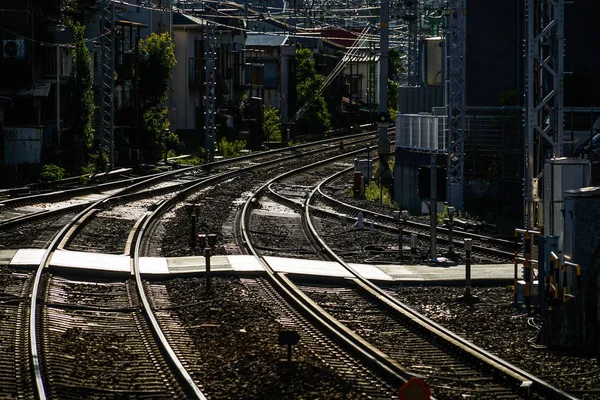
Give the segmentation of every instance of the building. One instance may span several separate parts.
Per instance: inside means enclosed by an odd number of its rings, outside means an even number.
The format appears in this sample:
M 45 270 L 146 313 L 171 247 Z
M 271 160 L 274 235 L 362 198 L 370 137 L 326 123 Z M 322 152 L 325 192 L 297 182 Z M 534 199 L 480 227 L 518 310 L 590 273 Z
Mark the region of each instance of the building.
M 173 81 L 170 102 L 169 118 L 172 129 L 178 133 L 189 149 L 197 149 L 204 145 L 204 125 L 206 69 L 205 51 L 206 47 L 205 33 L 206 27 L 206 20 L 187 14 L 177 12 L 173 14 L 173 37 L 177 62 L 173 72 Z M 244 79 L 245 56 L 244 52 L 245 34 L 240 19 L 221 17 L 215 31 L 217 39 L 215 49 L 215 67 L 216 71 L 215 84 L 216 108 L 227 127 L 233 128 L 234 124 L 233 106 L 246 91 L 246 83 Z

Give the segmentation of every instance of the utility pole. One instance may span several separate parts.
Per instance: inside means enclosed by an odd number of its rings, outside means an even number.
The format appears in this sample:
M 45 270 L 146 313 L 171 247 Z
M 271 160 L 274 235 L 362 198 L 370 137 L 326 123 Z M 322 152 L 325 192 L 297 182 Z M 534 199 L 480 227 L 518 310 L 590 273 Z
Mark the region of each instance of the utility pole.
M 404 18 L 407 24 L 408 32 L 408 46 L 407 63 L 408 85 L 413 86 L 417 86 L 418 53 L 418 28 L 417 24 L 418 20 L 417 0 L 405 0 L 405 13 Z
M 60 80 L 61 66 L 60 47 L 59 43 L 56 43 L 56 59 L 57 57 L 56 66 L 56 119 L 57 139 L 58 151 L 60 152 L 62 151 L 61 142 L 61 136 L 60 113 Z M 61 156 L 59 152 L 59 161 Z
M 369 121 L 372 123 L 375 119 L 377 105 L 376 104 L 377 70 L 376 51 L 372 42 L 369 42 L 369 54 L 370 60 L 368 66 L 368 82 L 367 97 L 367 101 L 369 108 Z
M 101 118 L 99 127 L 102 135 L 102 147 L 108 147 L 109 163 L 109 170 L 114 169 L 114 80 L 115 26 L 115 5 L 113 1 L 109 0 L 101 0 L 100 21 L 100 73 L 101 83 L 100 116 Z
M 466 102 L 466 0 L 449 0 L 446 12 L 447 24 L 447 32 L 445 36 L 445 46 L 448 65 L 446 75 L 448 135 L 447 174 L 447 188 L 448 204 L 461 211 L 464 209 L 463 197 L 464 193 L 464 149 Z
M 526 109 L 525 128 L 526 132 L 524 178 L 525 228 L 529 229 L 538 226 L 537 215 L 537 206 L 542 199 L 533 190 L 534 184 L 543 170 L 543 162 L 546 156 L 543 144 L 551 144 L 553 154 L 548 156 L 562 157 L 563 151 L 563 122 L 564 44 L 564 0 L 528 0 L 526 12 L 527 23 L 526 70 Z
M 379 83 L 379 115 L 377 123 L 378 127 L 378 154 L 379 158 L 378 177 L 387 180 L 391 179 L 391 173 L 389 170 L 388 159 L 390 151 L 390 146 L 388 136 L 389 119 L 388 108 L 387 83 L 388 79 L 388 66 L 389 26 L 389 0 L 382 0 L 380 8 L 380 58 L 379 62 L 380 66 Z
M 205 108 L 204 112 L 205 118 L 205 161 L 210 161 L 214 160 L 215 122 L 216 107 L 215 100 L 215 78 L 216 70 L 215 66 L 216 50 L 216 40 L 215 23 L 206 18 L 205 33 L 205 57 L 206 63 L 205 67 L 206 75 L 204 103 Z

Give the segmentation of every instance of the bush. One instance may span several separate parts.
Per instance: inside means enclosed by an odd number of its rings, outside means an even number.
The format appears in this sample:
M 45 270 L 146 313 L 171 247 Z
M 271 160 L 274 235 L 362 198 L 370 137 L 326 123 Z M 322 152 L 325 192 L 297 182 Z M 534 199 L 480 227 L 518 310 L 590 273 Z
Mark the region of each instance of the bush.
M 194 157 L 183 158 L 185 159 L 180 159 L 176 160 L 177 163 L 185 165 L 198 165 L 202 164 L 202 160 L 197 156 L 192 156 Z
M 40 180 L 46 182 L 52 182 L 64 179 L 65 175 L 65 171 L 63 168 L 53 164 L 47 164 L 42 167 L 42 170 L 39 176 Z
M 225 158 L 236 157 L 240 155 L 240 151 L 246 148 L 246 141 L 242 140 L 236 140 L 229 142 L 226 138 L 222 138 L 219 144 L 219 151 Z
M 365 189 L 365 199 L 369 201 L 379 202 L 381 198 L 382 205 L 383 204 L 390 206 L 394 208 L 398 208 L 396 203 L 392 199 L 391 193 L 389 188 L 384 186 L 382 191 L 382 187 L 373 180 L 371 180 L 368 185 Z
M 278 142 L 282 140 L 282 134 L 280 128 L 280 110 L 276 109 L 271 106 L 264 108 L 264 118 L 263 127 L 265 138 L 272 142 Z

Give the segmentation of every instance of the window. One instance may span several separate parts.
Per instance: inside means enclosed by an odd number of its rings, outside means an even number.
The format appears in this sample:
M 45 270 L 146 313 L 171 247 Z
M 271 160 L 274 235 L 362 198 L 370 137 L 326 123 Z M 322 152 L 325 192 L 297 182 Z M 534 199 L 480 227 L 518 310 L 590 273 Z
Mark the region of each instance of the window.
M 264 61 L 264 89 L 278 89 L 278 82 L 279 70 L 277 61 Z

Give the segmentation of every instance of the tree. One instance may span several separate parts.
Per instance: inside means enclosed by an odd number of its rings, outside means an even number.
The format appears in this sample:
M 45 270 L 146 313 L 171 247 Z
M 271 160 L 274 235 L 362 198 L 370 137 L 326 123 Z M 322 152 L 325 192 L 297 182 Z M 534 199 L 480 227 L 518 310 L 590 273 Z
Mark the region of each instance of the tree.
M 167 140 L 170 135 L 168 131 L 170 124 L 167 117 L 168 110 L 165 104 L 168 96 L 168 91 L 172 76 L 172 71 L 176 62 L 174 50 L 174 44 L 169 34 L 165 33 L 160 34 L 152 33 L 150 37 L 139 41 L 139 51 L 140 57 L 137 77 L 139 84 L 140 105 L 143 122 L 143 130 L 147 137 L 144 141 L 148 161 L 154 162 L 166 156 L 167 146 Z
M 73 23 L 72 26 L 75 43 L 73 67 L 72 73 L 73 83 L 73 88 L 70 107 L 70 114 L 72 161 L 73 167 L 77 172 L 86 165 L 89 160 L 94 137 L 93 118 L 95 108 L 93 90 L 93 79 L 90 66 L 91 62 L 89 51 L 86 45 L 84 31 L 85 27 L 78 23 Z
M 296 48 L 295 67 L 295 75 L 297 99 L 297 103 L 301 108 L 306 106 L 306 110 L 296 123 L 301 126 L 298 128 L 309 132 L 322 132 L 331 129 L 331 116 L 328 110 L 327 104 L 321 91 L 325 76 L 316 73 L 315 63 L 310 49 Z
M 401 62 L 401 54 L 399 50 L 391 48 L 393 49 L 389 49 L 388 70 L 389 75 L 387 88 L 388 98 L 388 112 L 392 120 L 394 120 L 397 113 L 398 103 L 398 94 L 400 85 L 398 81 L 399 73 L 403 70 Z
M 280 116 L 280 110 L 276 109 L 271 106 L 264 108 L 263 132 L 267 140 L 274 142 L 277 141 L 281 141 L 282 137 L 280 129 L 280 123 L 281 125 Z
M 398 76 L 400 72 L 404 70 L 402 66 L 401 55 L 400 50 L 394 48 L 390 48 L 388 52 L 388 68 L 389 78 L 393 80 L 398 80 Z

